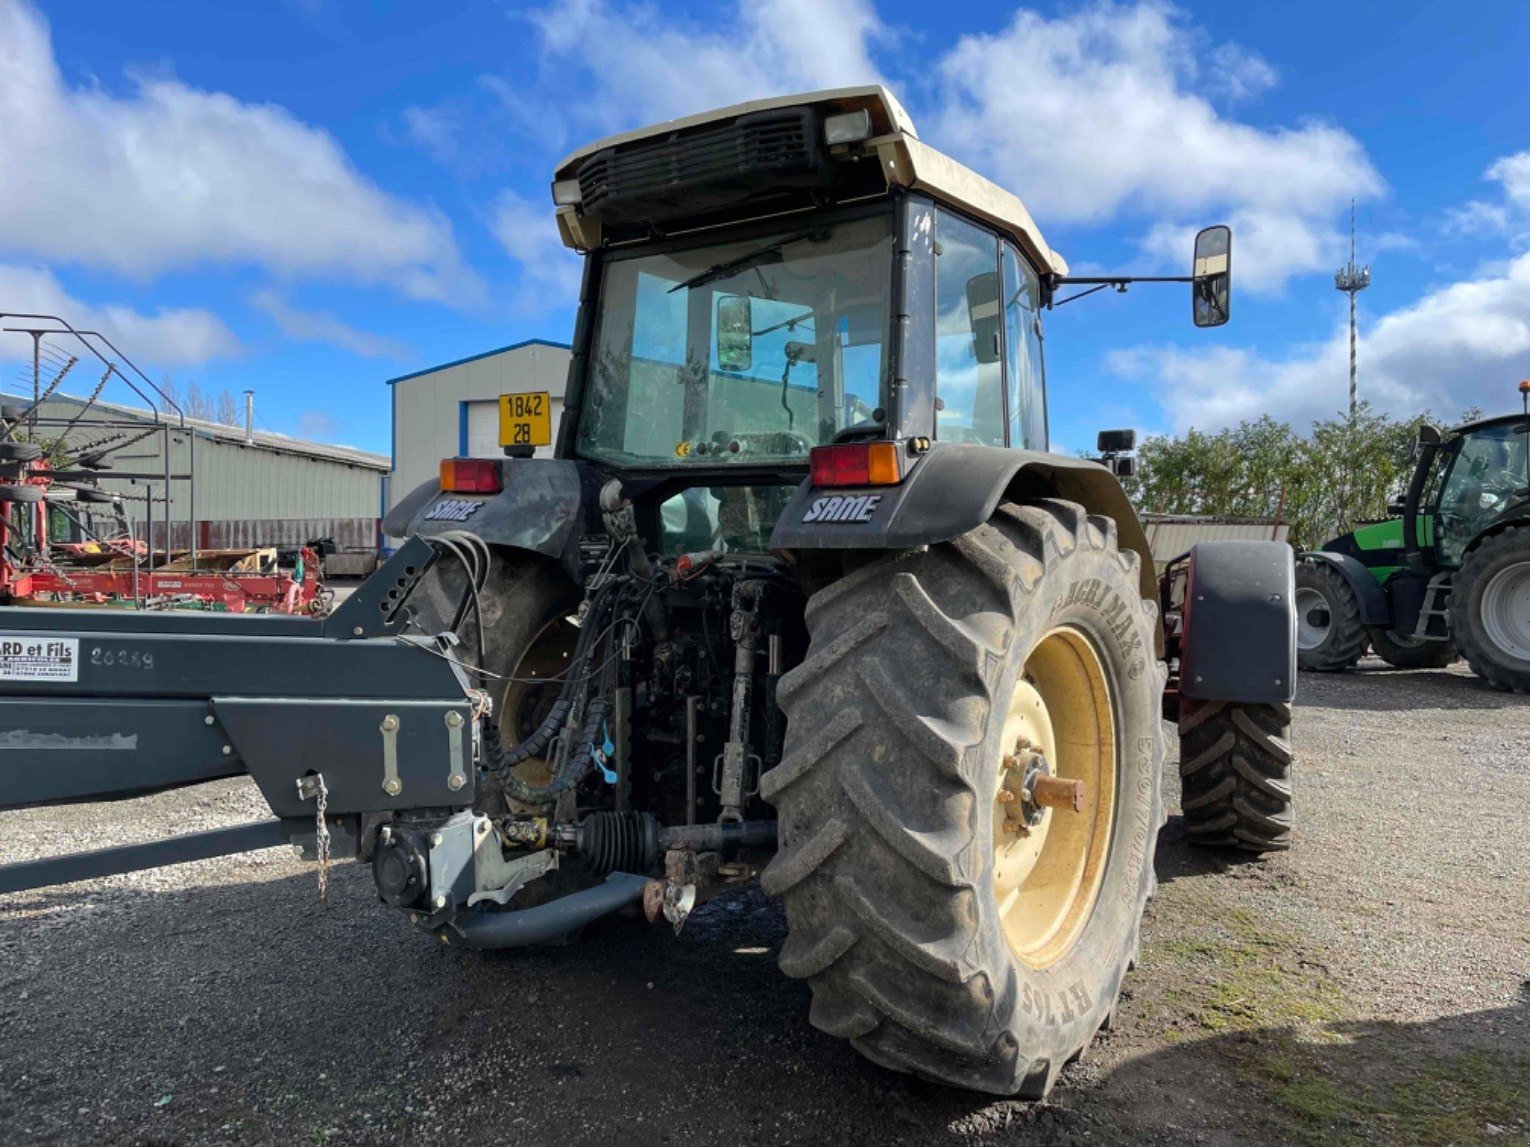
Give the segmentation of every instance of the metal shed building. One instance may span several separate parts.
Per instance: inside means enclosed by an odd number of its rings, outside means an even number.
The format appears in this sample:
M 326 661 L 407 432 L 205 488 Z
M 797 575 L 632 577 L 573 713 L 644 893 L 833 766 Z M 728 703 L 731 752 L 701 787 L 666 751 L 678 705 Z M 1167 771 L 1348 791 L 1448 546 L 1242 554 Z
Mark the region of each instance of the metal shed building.
M 507 393 L 545 391 L 550 394 L 553 436 L 556 441 L 571 353 L 568 345 L 540 339 L 533 339 L 387 380 L 392 394 L 393 462 L 390 504 L 397 502 L 421 484 L 436 477 L 443 457 L 500 457 L 498 396 Z M 551 447 L 537 449 L 538 456 L 551 456 Z
M 1200 542 L 1215 540 L 1260 540 L 1287 541 L 1290 524 L 1274 518 L 1261 518 L 1143 513 L 1141 519 L 1147 535 L 1157 572 L 1161 574 L 1168 563 Z
M 380 518 L 385 506 L 389 460 L 382 455 L 207 421 L 155 415 L 151 411 L 97 400 L 87 408 L 82 399 L 57 394 L 38 407 L 40 440 L 60 436 L 68 422 L 78 419 L 65 435 L 72 454 L 94 443 L 119 447 L 104 458 L 110 465 L 98 473 L 102 488 L 123 495 L 123 508 L 138 534 L 158 547 L 167 544 L 178 549 L 191 544 L 190 521 L 195 517 L 197 549 L 298 545 L 313 538 L 333 537 L 342 553 L 326 564 L 331 572 L 368 572 L 380 545 Z M 167 513 L 165 501 L 167 449 L 170 493 Z

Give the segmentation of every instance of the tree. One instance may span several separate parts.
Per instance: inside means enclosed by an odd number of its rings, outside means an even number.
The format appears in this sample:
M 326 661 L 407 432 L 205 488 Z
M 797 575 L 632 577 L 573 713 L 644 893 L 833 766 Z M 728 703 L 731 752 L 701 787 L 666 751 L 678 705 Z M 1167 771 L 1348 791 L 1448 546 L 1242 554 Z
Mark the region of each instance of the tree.
M 1123 482 L 1136 505 L 1146 512 L 1275 518 L 1288 523 L 1291 544 L 1311 549 L 1366 522 L 1386 517 L 1388 502 L 1402 494 L 1412 473 L 1412 451 L 1419 424 L 1430 419 L 1428 412 L 1400 422 L 1361 403 L 1354 416 L 1315 421 L 1307 438 L 1268 416 L 1211 434 L 1191 429 L 1183 437 L 1149 436 L 1138 451 L 1137 474 Z M 1477 411 L 1467 411 L 1461 421 L 1481 416 Z
M 216 411 L 213 400 L 193 381 L 188 382 L 183 411 L 187 417 L 209 422 L 216 421 Z

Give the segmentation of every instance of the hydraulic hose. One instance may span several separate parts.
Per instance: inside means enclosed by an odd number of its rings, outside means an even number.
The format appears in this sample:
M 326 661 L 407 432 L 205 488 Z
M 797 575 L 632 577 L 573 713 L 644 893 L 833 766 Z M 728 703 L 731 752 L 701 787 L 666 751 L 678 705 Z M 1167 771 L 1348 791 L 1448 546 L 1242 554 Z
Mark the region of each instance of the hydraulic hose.
M 505 748 L 496 733 L 485 732 L 484 743 L 490 769 L 510 796 L 523 803 L 536 805 L 549 804 L 579 784 L 588 773 L 603 742 L 602 731 L 609 716 L 611 705 L 607 698 L 598 696 L 588 702 L 575 746 L 553 778 L 546 785 L 533 785 L 516 776 L 513 770 L 519 764 L 542 755 L 567 723 L 573 710 L 577 691 L 598 639 L 602 635 L 615 583 L 609 583 L 598 591 L 586 618 L 557 701 L 535 731 L 513 747 Z

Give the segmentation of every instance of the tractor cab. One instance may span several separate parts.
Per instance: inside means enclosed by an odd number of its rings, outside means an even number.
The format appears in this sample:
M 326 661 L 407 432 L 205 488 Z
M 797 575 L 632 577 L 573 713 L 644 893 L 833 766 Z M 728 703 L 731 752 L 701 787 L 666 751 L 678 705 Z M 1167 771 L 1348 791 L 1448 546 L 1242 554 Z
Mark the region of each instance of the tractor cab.
M 1421 487 L 1415 510 L 1405 503 L 1404 515 L 1414 525 L 1408 536 L 1408 552 L 1419 555 L 1427 566 L 1437 570 L 1459 568 L 1466 551 L 1476 540 L 1502 522 L 1530 514 L 1530 418 L 1522 414 L 1491 418 L 1457 427 L 1443 436 L 1431 427 L 1421 427 L 1416 483 Z
M 1075 279 L 1017 197 L 922 143 L 905 111 L 885 88 L 872 86 L 756 101 L 600 140 L 570 155 L 555 170 L 552 192 L 562 241 L 587 257 L 575 353 L 556 456 L 621 479 L 642 510 L 649 510 L 664 553 L 710 550 L 760 552 L 794 545 L 774 530 L 780 520 L 831 527 L 849 544 L 884 535 L 900 511 L 887 489 L 905 485 L 931 450 L 956 445 L 1045 453 L 1048 442 L 1042 315 L 1066 283 L 1125 288 L 1131 278 Z M 1231 233 L 1217 226 L 1198 237 L 1191 276 L 1193 321 L 1200 327 L 1227 321 Z M 799 487 L 819 491 L 798 512 Z
M 580 512 L 603 483 L 618 477 L 655 552 L 735 554 L 926 544 L 953 524 L 969 529 L 987 517 L 992 487 L 1043 458 L 1050 469 L 1087 467 L 1076 483 L 1101 485 L 1101 466 L 1049 454 L 1042 311 L 1109 287 L 1126 290 L 1131 276 L 1074 277 L 1016 196 L 921 142 L 906 112 L 885 88 L 870 86 L 754 101 L 600 140 L 570 155 L 555 168 L 552 192 L 561 239 L 586 257 L 574 353 L 554 455 L 563 472 L 528 456 L 552 437 L 549 422 L 530 413 L 503 442 L 509 459 L 447 459 L 440 486 L 417 490 L 388 516 L 389 534 L 437 536 L 467 527 L 492 538 L 497 520 Z M 1230 317 L 1231 235 L 1220 225 L 1197 236 L 1189 276 L 1152 279 L 1189 284 L 1194 325 L 1218 326 Z M 517 543 L 577 567 L 568 530 L 534 538 L 516 524 Z M 544 409 L 547 395 L 506 395 L 514 408 Z M 1129 510 L 1116 482 L 1105 495 Z

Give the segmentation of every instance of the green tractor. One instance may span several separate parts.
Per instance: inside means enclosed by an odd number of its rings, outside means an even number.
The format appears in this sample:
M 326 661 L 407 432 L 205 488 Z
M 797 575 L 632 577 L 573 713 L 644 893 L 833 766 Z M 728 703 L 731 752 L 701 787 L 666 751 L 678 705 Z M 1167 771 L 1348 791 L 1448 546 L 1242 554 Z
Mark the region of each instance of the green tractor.
M 1527 411 L 1468 423 L 1444 434 L 1428 424 L 1419 429 L 1415 470 L 1397 517 L 1364 526 L 1299 557 L 1296 572 L 1299 665 L 1303 670 L 1334 671 L 1352 668 L 1368 648 L 1398 668 L 1439 668 L 1463 655 L 1475 673 L 1499 689 L 1530 693 L 1530 383 L 1519 384 Z

